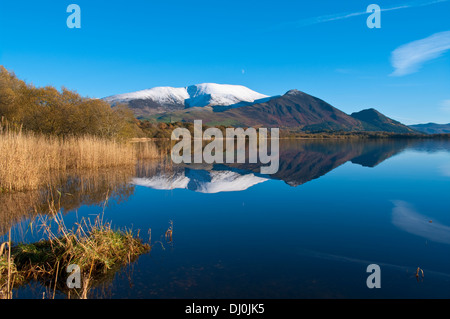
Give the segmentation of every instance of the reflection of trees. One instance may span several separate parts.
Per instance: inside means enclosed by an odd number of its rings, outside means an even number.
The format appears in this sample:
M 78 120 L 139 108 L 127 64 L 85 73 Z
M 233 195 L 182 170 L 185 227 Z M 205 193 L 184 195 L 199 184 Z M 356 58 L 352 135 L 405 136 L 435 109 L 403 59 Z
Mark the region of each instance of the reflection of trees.
M 39 214 L 45 214 L 49 213 L 49 203 L 52 201 L 56 202 L 63 212 L 73 211 L 83 205 L 101 205 L 108 197 L 110 201 L 121 203 L 134 193 L 134 186 L 128 183 L 130 179 L 135 173 L 134 167 L 127 167 L 129 168 L 80 171 L 74 172 L 73 174 L 52 176 L 52 180 L 47 187 L 35 191 L 25 192 L 20 192 L 0 195 L 0 235 L 4 234 L 15 224 L 26 218 L 31 218 Z

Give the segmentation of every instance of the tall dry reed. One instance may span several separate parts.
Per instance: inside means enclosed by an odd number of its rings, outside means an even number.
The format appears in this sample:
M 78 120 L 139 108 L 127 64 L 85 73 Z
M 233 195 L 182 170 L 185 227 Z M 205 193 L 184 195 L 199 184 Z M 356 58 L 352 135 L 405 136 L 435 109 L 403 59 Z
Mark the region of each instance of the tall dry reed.
M 131 165 L 136 164 L 136 153 L 132 145 L 90 136 L 61 138 L 53 136 L 49 136 L 18 130 L 13 130 L 0 126 L 0 192 L 22 191 L 36 189 L 46 183 L 50 176 L 56 172 L 64 172 L 69 170 L 94 169 Z
M 134 147 L 134 151 L 136 154 L 136 158 L 140 160 L 158 159 L 162 159 L 166 157 L 169 153 L 169 149 L 168 149 L 167 145 L 159 145 L 159 146 L 153 141 L 139 141 L 137 142 L 133 142 Z
M 70 291 L 66 284 L 66 270 L 69 265 L 77 265 L 80 272 L 80 278 L 83 282 L 82 289 L 73 290 L 76 296 L 86 299 L 91 286 L 114 273 L 122 266 L 130 264 L 140 256 L 151 250 L 151 245 L 142 241 L 139 237 L 139 231 L 136 233 L 128 229 L 120 230 L 113 229 L 110 223 L 103 221 L 103 214 L 98 216 L 93 223 L 88 219 L 83 219 L 71 229 L 66 226 L 62 217 L 60 209 L 54 202 L 49 202 L 50 209 L 53 213 L 51 217 L 38 217 L 39 228 L 44 232 L 42 240 L 34 243 L 20 243 L 12 244 L 11 234 L 8 241 L 0 245 L 0 299 L 11 299 L 13 287 L 23 285 L 32 280 L 38 280 L 46 287 L 53 287 L 53 299 L 57 289 L 70 295 Z

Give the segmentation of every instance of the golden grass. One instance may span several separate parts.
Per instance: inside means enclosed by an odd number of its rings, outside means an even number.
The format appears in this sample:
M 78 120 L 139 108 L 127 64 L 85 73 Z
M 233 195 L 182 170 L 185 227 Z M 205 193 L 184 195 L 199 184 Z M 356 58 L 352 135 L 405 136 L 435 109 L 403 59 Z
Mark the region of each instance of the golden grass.
M 130 230 L 116 230 L 112 228 L 110 223 L 105 222 L 101 216 L 97 217 L 93 223 L 88 219 L 84 219 L 72 229 L 66 227 L 59 209 L 55 207 L 53 203 L 48 203 L 54 214 L 50 220 L 44 217 L 39 218 L 40 228 L 44 230 L 45 238 L 38 242 L 26 244 L 24 243 L 12 244 L 10 240 L 0 245 L 0 298 L 11 299 L 13 288 L 26 284 L 32 280 L 37 280 L 47 287 L 52 287 L 54 297 L 57 289 L 70 295 L 71 290 L 74 297 L 87 298 L 89 289 L 94 285 L 114 273 L 123 266 L 131 263 L 141 255 L 151 251 L 151 244 L 143 243 L 139 236 L 139 231 L 136 235 Z M 68 289 L 66 282 L 67 273 L 65 269 L 70 265 L 78 265 L 83 285 L 77 290 Z M 57 227 L 57 233 L 53 229 L 52 224 Z
M 0 124 L 0 192 L 7 192 L 33 190 L 49 183 L 53 175 L 76 170 L 95 170 L 114 167 L 135 165 L 138 159 L 150 159 L 159 158 L 164 155 L 153 142 L 131 144 L 90 136 L 61 138 L 17 130 L 12 130 Z
M 150 141 L 136 141 L 138 142 L 133 142 L 134 146 L 134 150 L 137 159 L 142 160 L 152 159 L 159 158 L 163 157 L 164 155 L 162 148 L 158 148 L 156 144 L 154 142 Z
M 52 287 L 63 290 L 65 286 L 59 271 L 69 263 L 78 263 L 87 282 L 83 282 L 82 297 L 86 297 L 86 289 L 102 276 L 113 272 L 113 268 L 129 263 L 139 255 L 148 251 L 150 246 L 141 242 L 131 231 L 113 230 L 109 224 L 97 219 L 94 225 L 85 222 L 78 224 L 78 228 L 70 230 L 64 227 L 60 211 L 67 211 L 75 208 L 82 204 L 98 204 L 110 195 L 120 201 L 122 197 L 126 198 L 134 189 L 128 185 L 128 179 L 136 173 L 137 164 L 145 160 L 165 158 L 168 153 L 167 148 L 161 148 L 152 141 L 141 141 L 137 143 L 122 143 L 112 140 L 89 136 L 79 137 L 58 137 L 23 131 L 17 128 L 11 128 L 0 120 L 0 230 L 3 234 L 15 224 L 25 218 L 51 216 L 58 224 L 58 234 L 51 233 L 50 228 L 43 225 L 47 230 L 47 239 L 33 244 L 12 244 L 10 240 L 0 246 L 0 298 L 11 298 L 12 288 L 34 279 L 47 283 L 53 280 Z M 48 198 L 55 198 L 59 194 L 58 209 Z

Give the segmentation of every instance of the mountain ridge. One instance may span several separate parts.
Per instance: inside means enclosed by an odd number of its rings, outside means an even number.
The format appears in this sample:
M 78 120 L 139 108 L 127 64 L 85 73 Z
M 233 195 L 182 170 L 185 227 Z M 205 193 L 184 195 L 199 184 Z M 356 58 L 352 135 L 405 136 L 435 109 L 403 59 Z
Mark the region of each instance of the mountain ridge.
M 103 99 L 113 106 L 122 103 L 127 104 L 133 111 L 136 117 L 151 119 L 161 122 L 191 122 L 195 120 L 202 120 L 205 125 L 212 125 L 292 128 L 307 132 L 338 131 L 357 131 L 403 133 L 418 133 L 416 130 L 386 116 L 373 108 L 360 111 L 349 115 L 328 103 L 318 98 L 296 89 L 289 90 L 284 95 L 270 96 L 262 94 L 240 85 L 219 84 L 213 83 L 202 83 L 181 88 L 165 87 L 158 87 L 146 90 L 111 96 Z
M 415 133 L 415 130 L 405 125 L 386 116 L 373 108 L 369 108 L 361 111 L 352 113 L 351 116 L 352 117 L 359 120 L 363 126 L 364 131 L 372 132 L 381 131 L 387 131 L 395 133 Z
M 409 127 L 417 131 L 427 134 L 449 134 L 450 132 L 450 123 L 448 124 L 427 123 L 425 124 L 421 124 L 409 125 Z
M 242 85 L 237 85 L 210 83 L 202 83 L 179 88 L 175 87 L 156 87 L 135 92 L 113 95 L 102 99 L 113 105 L 120 104 L 126 104 L 133 109 L 145 109 L 145 113 L 149 115 L 164 113 L 164 112 L 185 109 L 195 107 L 218 107 L 222 110 L 252 103 L 258 100 L 263 100 L 271 97 L 252 90 Z

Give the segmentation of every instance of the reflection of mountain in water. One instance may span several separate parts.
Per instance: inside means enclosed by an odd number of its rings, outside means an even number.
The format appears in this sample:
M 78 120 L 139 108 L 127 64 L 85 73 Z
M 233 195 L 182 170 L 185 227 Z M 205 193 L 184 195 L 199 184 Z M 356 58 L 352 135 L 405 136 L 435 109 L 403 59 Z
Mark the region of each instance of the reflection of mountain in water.
M 359 141 L 298 141 L 285 144 L 280 146 L 280 169 L 273 177 L 284 181 L 291 186 L 297 186 L 322 176 L 348 161 L 368 167 L 373 167 L 379 163 L 404 149 L 407 146 L 392 140 L 388 141 Z
M 367 140 L 296 140 L 290 141 L 284 140 L 280 141 L 280 161 L 278 173 L 271 175 L 260 175 L 260 164 L 220 164 L 210 165 L 206 164 L 172 165 L 170 167 L 157 165 L 150 168 L 142 166 L 137 171 L 137 176 L 133 179 L 132 184 L 149 187 L 155 189 L 174 189 L 181 188 L 203 193 L 213 193 L 245 190 L 255 185 L 271 179 L 282 180 L 291 186 L 297 186 L 322 176 L 348 161 L 366 167 L 374 167 L 389 158 L 409 148 L 416 150 L 431 152 L 436 149 L 450 151 L 450 143 L 443 141 L 403 139 L 371 139 Z
M 212 193 L 236 191 L 241 191 L 267 180 L 267 178 L 260 177 L 248 172 L 242 173 L 229 170 L 221 170 L 213 167 L 195 169 L 179 167 L 179 168 L 167 173 L 162 171 L 158 174 L 153 176 L 137 177 L 132 180 L 132 184 L 149 187 L 155 189 L 172 189 L 183 188 L 202 193 Z

